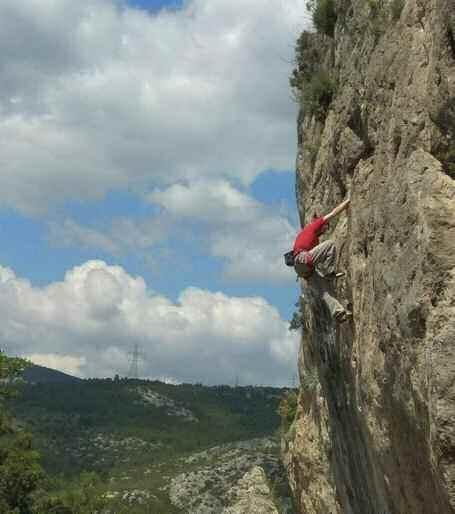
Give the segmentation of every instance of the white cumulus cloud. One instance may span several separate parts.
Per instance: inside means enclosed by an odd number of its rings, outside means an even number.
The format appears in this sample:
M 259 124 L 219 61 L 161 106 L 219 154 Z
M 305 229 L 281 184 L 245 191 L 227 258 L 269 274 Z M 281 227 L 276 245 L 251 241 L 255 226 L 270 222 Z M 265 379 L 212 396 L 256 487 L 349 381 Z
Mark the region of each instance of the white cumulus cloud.
M 150 202 L 161 208 L 161 212 L 155 216 L 138 221 L 130 218 L 117 219 L 105 230 L 81 226 L 68 218 L 61 223 L 53 222 L 49 224 L 49 237 L 52 243 L 63 246 L 79 246 L 97 249 L 116 255 L 123 252 L 146 250 L 150 253 L 150 248 L 189 234 L 197 235 L 198 244 L 206 247 L 211 256 L 222 260 L 224 264 L 224 277 L 228 280 L 243 282 L 260 282 L 268 284 L 295 280 L 293 270 L 284 266 L 283 254 L 291 246 L 297 230 L 285 216 L 240 190 L 225 180 L 199 180 L 189 183 L 177 183 L 167 188 L 154 190 L 146 197 Z
M 85 357 L 75 357 L 70 355 L 48 354 L 34 353 L 36 354 L 28 354 L 23 356 L 34 364 L 47 367 L 53 369 L 55 369 L 74 376 L 80 376 L 81 368 L 86 362 Z
M 124 6 L 113 0 L 1 0 L 0 5 L 0 147 L 2 175 L 0 203 L 28 213 L 42 213 L 50 206 L 68 199 L 98 199 L 109 190 L 127 188 L 138 191 L 158 186 L 167 187 L 178 181 L 217 177 L 249 183 L 264 169 L 290 169 L 293 165 L 296 107 L 290 98 L 288 83 L 295 39 L 306 22 L 305 0 L 190 0 L 179 10 L 151 14 Z
M 224 271 L 226 279 L 239 281 L 284 282 L 294 280 L 295 276 L 292 270 L 284 266 L 283 253 L 288 250 L 292 243 L 297 229 L 291 225 L 287 218 L 235 188 L 225 180 L 197 182 L 186 185 L 175 184 L 165 190 L 156 190 L 150 194 L 149 199 L 163 208 L 169 215 L 174 217 L 177 224 L 187 221 L 194 220 L 203 224 L 204 237 L 212 255 L 221 259 L 225 262 Z
M 297 347 L 297 334 L 289 332 L 287 321 L 282 320 L 277 310 L 261 297 L 231 297 L 224 294 L 192 287 L 184 290 L 175 302 L 148 289 L 142 277 L 132 277 L 121 267 L 108 265 L 102 261 L 90 261 L 68 271 L 62 281 L 39 288 L 15 275 L 12 270 L 0 266 L 0 345 L 9 352 L 26 356 L 36 363 L 53 367 L 82 376 L 112 376 L 116 373 L 125 374 L 128 368 L 128 354 L 136 343 L 147 356 L 141 366 L 142 375 L 150 378 L 163 377 L 176 381 L 214 383 L 231 383 L 237 375 L 242 383 L 281 385 L 290 383 L 295 370 Z

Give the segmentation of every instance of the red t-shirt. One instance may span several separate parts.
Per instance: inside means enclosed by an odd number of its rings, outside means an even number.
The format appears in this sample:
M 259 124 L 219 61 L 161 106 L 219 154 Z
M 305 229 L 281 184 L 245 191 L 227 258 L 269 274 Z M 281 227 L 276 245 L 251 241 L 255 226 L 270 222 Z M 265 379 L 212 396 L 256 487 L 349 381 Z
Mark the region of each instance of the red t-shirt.
M 295 256 L 302 250 L 308 251 L 315 247 L 319 242 L 318 231 L 326 224 L 326 220 L 322 217 L 315 219 L 310 223 L 305 226 L 298 234 L 295 240 L 293 250 Z

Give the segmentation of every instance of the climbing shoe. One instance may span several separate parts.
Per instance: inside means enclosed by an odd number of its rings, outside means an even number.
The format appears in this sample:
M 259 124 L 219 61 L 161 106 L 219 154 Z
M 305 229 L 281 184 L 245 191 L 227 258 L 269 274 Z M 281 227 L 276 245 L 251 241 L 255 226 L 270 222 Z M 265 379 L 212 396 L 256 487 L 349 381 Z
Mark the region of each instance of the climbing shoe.
M 344 276 L 345 276 L 346 273 L 344 271 L 340 271 L 338 272 L 334 272 L 324 276 L 325 279 L 332 280 L 340 278 Z

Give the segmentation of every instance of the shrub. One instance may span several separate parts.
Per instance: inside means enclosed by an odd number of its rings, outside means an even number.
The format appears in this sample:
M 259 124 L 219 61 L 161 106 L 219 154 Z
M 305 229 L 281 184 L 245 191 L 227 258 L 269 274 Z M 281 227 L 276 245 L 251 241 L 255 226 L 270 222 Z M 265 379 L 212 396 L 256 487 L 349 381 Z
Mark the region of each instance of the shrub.
M 405 1 L 406 0 L 392 0 L 391 7 L 392 20 L 397 21 L 400 17 L 404 7 Z
M 314 392 L 316 389 L 319 383 L 319 378 L 316 369 L 312 369 L 312 370 L 307 369 L 305 373 L 303 375 L 301 381 L 302 389 L 306 391 L 307 392 Z
M 337 16 L 335 9 L 335 0 L 309 0 L 307 3 L 307 7 L 312 13 L 313 24 L 318 32 L 333 37 Z
M 442 164 L 443 170 L 450 178 L 455 179 L 455 147 L 449 147 L 444 151 L 440 152 L 438 157 Z
M 290 78 L 290 84 L 292 88 L 301 89 L 303 83 L 309 81 L 311 77 L 320 67 L 320 62 L 322 57 L 320 48 L 316 41 L 315 42 L 314 34 L 304 30 L 297 40 L 295 48 L 296 60 L 296 66 Z
M 441 163 L 443 167 L 443 170 L 450 178 L 455 179 L 455 146 L 452 144 L 455 139 L 455 99 L 451 99 L 441 106 L 434 120 L 440 131 L 442 136 L 439 145 L 433 150 L 433 154 Z
M 283 431 L 287 432 L 294 421 L 297 409 L 298 401 L 298 394 L 296 390 L 291 390 L 286 393 L 282 398 L 278 407 L 278 411 L 277 411 L 281 418 L 281 426 Z
M 331 103 L 335 92 L 335 85 L 328 73 L 325 70 L 321 69 L 313 75 L 309 81 L 304 84 L 302 94 L 302 105 L 305 115 L 313 115 L 320 119 L 324 119 Z
M 370 10 L 371 15 L 374 17 L 376 17 L 379 13 L 380 9 L 380 5 L 378 1 L 379 0 L 367 0 L 367 3 Z
M 322 66 L 324 49 L 321 45 L 321 37 L 315 34 L 304 31 L 297 40 L 296 47 L 296 68 L 294 69 L 290 78 L 290 85 L 294 90 L 294 96 L 300 102 L 304 116 L 309 115 L 314 115 L 322 121 L 324 119 L 335 92 L 335 83 L 331 78 L 330 74 Z
M 301 327 L 303 326 L 303 321 L 302 316 L 300 312 L 294 312 L 291 320 L 289 325 L 289 329 L 290 331 L 297 330 Z

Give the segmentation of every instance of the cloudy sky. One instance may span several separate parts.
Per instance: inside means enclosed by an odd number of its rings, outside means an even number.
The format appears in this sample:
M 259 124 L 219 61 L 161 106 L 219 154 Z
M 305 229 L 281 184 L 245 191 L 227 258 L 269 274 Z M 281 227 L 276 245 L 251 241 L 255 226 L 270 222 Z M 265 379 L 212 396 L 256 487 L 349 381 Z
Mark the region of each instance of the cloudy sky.
M 295 40 L 308 21 L 303 0 L 50 0 L 0 0 L 0 349 L 83 377 L 125 375 L 129 367 L 129 353 L 138 344 L 144 356 L 140 363 L 140 376 L 187 382 L 289 385 L 295 372 L 297 335 L 287 329 L 298 293 L 292 272 L 283 266 L 282 255 L 292 243 L 297 227 L 293 174 L 296 145 L 296 109 L 288 84 Z

